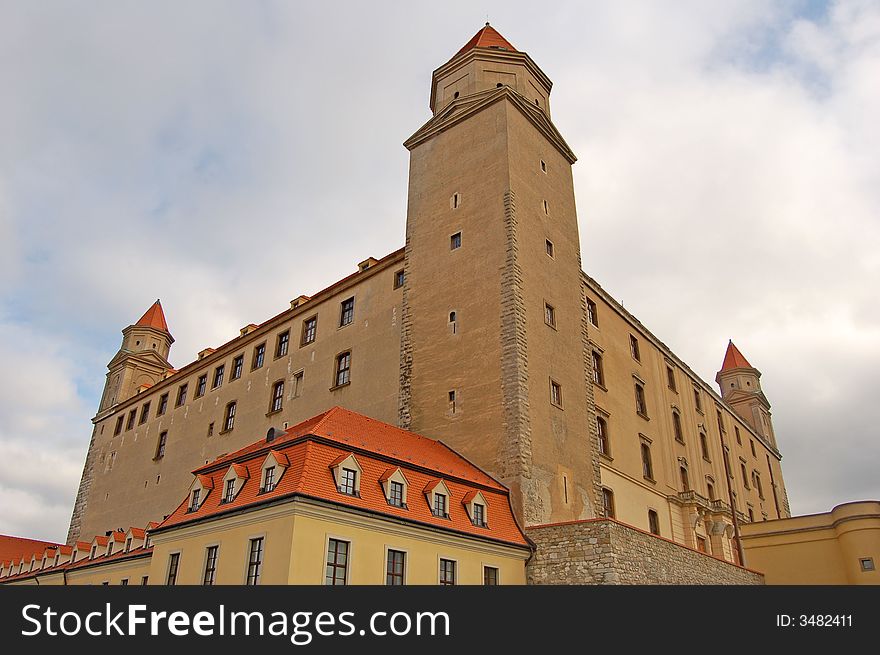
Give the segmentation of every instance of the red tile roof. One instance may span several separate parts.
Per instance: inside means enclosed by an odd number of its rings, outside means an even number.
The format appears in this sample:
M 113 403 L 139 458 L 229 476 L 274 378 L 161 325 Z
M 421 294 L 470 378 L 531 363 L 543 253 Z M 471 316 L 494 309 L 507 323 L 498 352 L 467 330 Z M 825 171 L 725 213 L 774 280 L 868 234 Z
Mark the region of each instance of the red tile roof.
M 137 322 L 135 326 L 146 327 L 150 327 L 165 332 L 169 332 L 165 316 L 160 302 L 158 299 L 145 313 Z
M 209 492 L 196 512 L 190 512 L 187 497 L 161 525 L 162 529 L 293 496 L 304 496 L 484 538 L 525 546 L 528 542 L 516 522 L 510 506 L 508 489 L 442 443 L 335 406 L 326 412 L 294 426 L 268 444 L 264 439 L 198 469 L 194 474 L 210 476 L 218 488 L 231 463 L 246 469 L 249 477 L 231 503 L 221 503 L 221 494 Z M 340 493 L 330 470 L 334 462 L 338 463 L 353 454 L 362 470 L 358 497 Z M 399 467 L 409 483 L 407 508 L 388 505 L 381 482 L 383 476 Z M 453 506 L 474 489 L 480 490 L 487 502 L 491 529 L 473 526 L 463 508 Z M 282 451 L 290 463 L 270 492 L 260 494 L 261 468 L 269 451 Z M 436 517 L 423 491 L 443 481 L 450 491 L 449 518 Z
M 516 48 L 513 46 L 487 22 L 485 26 L 476 33 L 456 54 L 457 56 L 474 48 L 494 48 L 507 50 L 517 52 Z
M 27 555 L 29 560 L 31 554 L 39 551 L 42 558 L 42 552 L 48 547 L 57 547 L 61 545 L 53 542 L 43 541 L 4 535 L 0 535 L 0 561 L 20 560 L 22 556 Z
M 740 368 L 753 368 L 751 365 L 733 343 L 730 339 L 721 370 L 723 371 Z

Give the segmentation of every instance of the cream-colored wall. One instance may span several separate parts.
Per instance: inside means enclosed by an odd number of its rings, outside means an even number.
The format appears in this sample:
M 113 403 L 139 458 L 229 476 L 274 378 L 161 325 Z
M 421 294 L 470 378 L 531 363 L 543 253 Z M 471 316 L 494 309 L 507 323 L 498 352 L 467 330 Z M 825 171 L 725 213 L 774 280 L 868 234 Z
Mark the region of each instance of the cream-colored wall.
M 438 584 L 440 557 L 458 560 L 458 584 L 482 584 L 482 565 L 498 567 L 500 584 L 524 584 L 528 548 L 507 546 L 350 511 L 325 504 L 298 499 L 286 503 L 154 534 L 154 553 L 150 576 L 150 584 L 163 584 L 167 578 L 169 556 L 175 552 L 181 553 L 177 584 L 201 584 L 203 579 L 206 547 L 218 545 L 216 584 L 245 584 L 250 538 L 264 537 L 264 558 L 260 584 L 324 584 L 328 537 L 337 538 L 351 542 L 349 584 L 385 584 L 386 548 L 407 551 L 406 584 Z
M 95 440 L 96 460 L 87 506 L 82 520 L 80 538 L 86 540 L 111 528 L 141 525 L 170 513 L 186 494 L 191 481 L 191 471 L 209 461 L 258 440 L 272 426 L 294 425 L 337 404 L 389 423 L 396 423 L 399 366 L 401 289 L 394 289 L 394 273 L 403 268 L 402 254 L 362 273 L 323 299 L 318 298 L 284 314 L 247 335 L 236 339 L 183 371 L 97 419 Z M 332 390 L 336 354 L 350 348 L 352 352 L 350 385 Z M 303 320 L 318 314 L 317 341 L 301 349 L 300 340 Z M 279 379 L 286 380 L 283 411 L 268 415 L 272 386 Z M 117 415 L 126 415 L 134 407 L 139 412 L 135 428 L 113 437 Z M 340 302 L 355 296 L 354 323 L 339 328 Z M 221 434 L 225 409 L 230 401 L 237 401 L 234 430 Z M 274 359 L 277 334 L 290 329 L 288 355 Z M 252 372 L 253 348 L 266 341 L 266 354 L 263 367 Z M 244 353 L 243 377 L 231 381 L 233 358 Z M 154 460 L 160 432 L 168 430 L 165 458 Z M 218 389 L 211 389 L 215 367 L 225 363 L 224 382 Z M 293 376 L 301 370 L 305 373 L 301 395 L 293 398 Z M 208 373 L 207 392 L 200 398 L 195 398 L 198 376 Z M 175 408 L 178 387 L 188 383 L 187 403 Z M 169 393 L 167 414 L 156 417 L 160 395 Z M 141 406 L 150 401 L 149 421 L 139 425 Z M 106 469 L 113 451 L 117 455 L 111 471 Z M 210 422 L 214 423 L 213 436 L 207 437 Z

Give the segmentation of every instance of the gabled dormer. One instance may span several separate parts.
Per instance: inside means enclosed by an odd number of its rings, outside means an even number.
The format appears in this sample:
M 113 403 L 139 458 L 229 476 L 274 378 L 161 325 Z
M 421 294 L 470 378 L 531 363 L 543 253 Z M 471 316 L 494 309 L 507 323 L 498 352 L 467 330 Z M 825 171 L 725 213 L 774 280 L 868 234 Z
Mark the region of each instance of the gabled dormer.
M 442 479 L 436 479 L 430 481 L 424 489 L 425 496 L 432 513 L 435 517 L 448 519 L 451 497 L 448 487 Z
M 472 524 L 477 527 L 488 528 L 488 504 L 480 490 L 473 491 L 473 490 L 463 496 L 462 503 L 465 507 L 468 516 Z
M 90 546 L 89 555 L 90 560 L 106 555 L 109 538 L 105 536 L 97 535 L 93 539 Z
M 353 453 L 348 453 L 338 457 L 329 465 L 332 472 L 337 489 L 340 493 L 352 496 L 360 496 L 360 486 L 362 474 L 361 467 Z
M 287 455 L 275 450 L 271 450 L 266 457 L 261 465 L 260 474 L 260 482 L 259 493 L 268 493 L 274 490 L 279 483 L 284 473 L 290 464 Z
M 112 532 L 108 537 L 108 544 L 106 554 L 109 556 L 123 551 L 125 546 L 126 538 L 126 532 L 120 529 Z
M 187 512 L 196 512 L 201 507 L 209 493 L 213 488 L 213 481 L 210 476 L 204 475 L 196 475 L 190 489 Z
M 71 560 L 74 564 L 90 557 L 91 542 L 77 541 L 74 545 Z
M 126 533 L 125 537 L 126 537 L 124 548 L 124 552 L 129 552 L 135 549 L 143 547 L 146 535 L 145 530 L 140 528 L 130 527 Z
M 384 472 L 379 481 L 382 486 L 385 497 L 389 505 L 406 509 L 407 507 L 408 481 L 399 467 L 397 468 L 389 468 Z
M 223 494 L 220 503 L 225 504 L 233 502 L 249 477 L 247 467 L 241 464 L 232 464 L 223 478 Z

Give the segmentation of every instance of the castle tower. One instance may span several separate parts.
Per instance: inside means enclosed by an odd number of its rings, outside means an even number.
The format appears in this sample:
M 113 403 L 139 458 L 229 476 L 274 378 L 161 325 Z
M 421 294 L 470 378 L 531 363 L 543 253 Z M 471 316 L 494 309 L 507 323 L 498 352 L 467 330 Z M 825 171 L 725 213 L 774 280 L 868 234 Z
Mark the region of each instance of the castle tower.
M 590 428 L 594 424 L 592 386 L 588 381 L 586 316 L 571 166 L 577 159 L 549 118 L 549 96 L 552 83 L 528 55 L 512 45 L 487 23 L 454 57 L 433 72 L 430 104 L 434 116 L 404 143 L 411 152 L 405 254 L 405 276 L 401 350 L 400 425 L 440 439 L 510 487 L 517 516 L 527 525 L 594 517 L 599 472 Z
M 771 421 L 770 404 L 760 387 L 761 373 L 749 363 L 731 340 L 728 345 L 721 369 L 716 375 L 716 381 L 719 385 L 722 397 L 734 410 L 775 448 L 777 447 Z
M 134 395 L 143 387 L 152 385 L 164 378 L 171 366 L 168 361 L 171 344 L 175 341 L 169 331 L 160 301 L 158 299 L 136 323 L 123 329 L 123 341 L 120 349 L 108 365 L 108 374 L 98 413 L 99 414 Z

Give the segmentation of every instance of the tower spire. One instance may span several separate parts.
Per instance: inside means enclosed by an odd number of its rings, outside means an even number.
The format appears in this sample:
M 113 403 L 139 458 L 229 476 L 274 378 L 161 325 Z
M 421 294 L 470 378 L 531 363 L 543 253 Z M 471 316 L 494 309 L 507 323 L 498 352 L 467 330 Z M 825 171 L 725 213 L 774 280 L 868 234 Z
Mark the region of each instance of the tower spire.
M 165 332 L 169 332 L 166 319 L 159 298 L 153 304 L 136 323 L 135 325 L 139 327 L 150 327 Z

